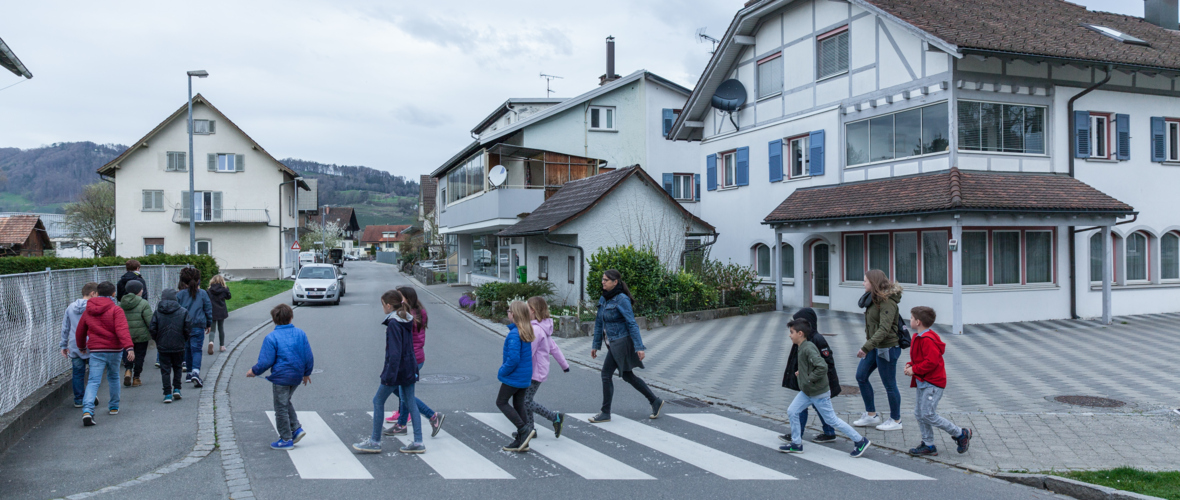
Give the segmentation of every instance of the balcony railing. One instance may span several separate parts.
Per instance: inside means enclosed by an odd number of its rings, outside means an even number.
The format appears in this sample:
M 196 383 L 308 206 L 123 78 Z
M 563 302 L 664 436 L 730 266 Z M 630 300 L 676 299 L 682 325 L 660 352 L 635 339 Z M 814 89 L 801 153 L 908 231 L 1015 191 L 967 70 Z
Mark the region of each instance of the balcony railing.
M 195 214 L 195 223 L 200 224 L 269 224 L 270 220 L 268 209 L 198 209 Z M 189 224 L 190 209 L 175 209 L 172 220 L 179 224 Z

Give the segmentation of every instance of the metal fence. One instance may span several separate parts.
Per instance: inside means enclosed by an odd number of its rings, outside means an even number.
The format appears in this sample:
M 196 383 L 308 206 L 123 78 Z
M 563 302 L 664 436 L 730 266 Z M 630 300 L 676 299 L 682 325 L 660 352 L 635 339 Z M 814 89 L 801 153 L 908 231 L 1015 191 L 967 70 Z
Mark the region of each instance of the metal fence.
M 88 282 L 116 282 L 126 271 L 123 266 L 58 270 L 0 276 L 0 415 L 7 413 L 24 399 L 53 378 L 70 369 L 70 361 L 60 354 L 61 327 L 66 308 L 75 300 L 81 297 L 81 288 Z M 182 265 L 142 266 L 140 272 L 148 283 L 149 301 L 154 310 L 164 288 L 177 286 Z
M 400 252 L 380 252 L 376 252 L 375 260 L 380 263 L 393 264 L 397 264 L 397 262 L 400 257 Z

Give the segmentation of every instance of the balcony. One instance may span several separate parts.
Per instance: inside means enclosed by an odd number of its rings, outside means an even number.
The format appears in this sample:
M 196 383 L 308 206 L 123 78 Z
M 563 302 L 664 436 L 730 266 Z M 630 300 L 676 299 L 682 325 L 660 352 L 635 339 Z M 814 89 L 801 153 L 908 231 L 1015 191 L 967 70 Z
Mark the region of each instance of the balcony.
M 489 229 L 514 224 L 519 214 L 533 211 L 545 201 L 545 189 L 507 188 L 498 188 L 465 198 L 446 206 L 439 214 L 440 233 L 463 233 Z
M 270 219 L 268 209 L 197 209 L 195 216 L 196 224 L 270 224 Z M 172 219 L 174 223 L 183 224 L 188 224 L 190 220 L 189 209 L 175 209 Z

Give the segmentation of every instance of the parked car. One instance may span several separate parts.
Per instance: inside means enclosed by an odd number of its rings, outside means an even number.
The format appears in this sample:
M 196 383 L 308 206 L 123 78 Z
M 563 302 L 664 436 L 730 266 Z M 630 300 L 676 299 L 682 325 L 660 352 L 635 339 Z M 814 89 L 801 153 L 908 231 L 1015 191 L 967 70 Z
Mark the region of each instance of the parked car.
M 305 303 L 326 303 L 339 304 L 341 298 L 346 294 L 346 285 L 344 279 L 347 273 L 331 264 L 323 264 L 311 263 L 304 266 L 299 272 L 292 289 L 292 305 L 298 305 Z
M 308 264 L 316 263 L 316 253 L 312 251 L 305 251 L 299 253 L 299 261 L 301 266 Z
M 344 263 L 344 250 L 336 248 L 335 249 L 331 249 L 327 251 L 328 258 L 328 262 L 339 267 L 343 267 Z

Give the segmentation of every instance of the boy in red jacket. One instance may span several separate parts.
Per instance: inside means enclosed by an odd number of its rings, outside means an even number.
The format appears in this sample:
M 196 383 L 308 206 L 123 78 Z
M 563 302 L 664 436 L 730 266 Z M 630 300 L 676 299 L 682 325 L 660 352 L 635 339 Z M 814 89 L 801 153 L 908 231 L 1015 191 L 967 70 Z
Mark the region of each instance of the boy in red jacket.
M 946 346 L 938 334 L 931 329 L 936 317 L 935 311 L 931 308 L 919 305 L 911 310 L 910 325 L 914 332 L 921 332 L 913 336 L 910 352 L 911 361 L 905 365 L 904 374 L 912 377 L 911 384 L 917 391 L 917 399 L 915 407 L 915 416 L 920 428 L 922 443 L 919 447 L 909 450 L 910 455 L 936 456 L 938 452 L 934 444 L 934 427 L 944 430 L 957 442 L 957 453 L 965 453 L 968 449 L 972 433 L 968 428 L 960 428 L 950 421 L 937 414 L 937 407 L 946 386 L 946 375 L 943 357 Z
M 110 390 L 109 414 L 116 416 L 119 412 L 120 395 L 119 370 L 123 352 L 127 351 L 127 361 L 134 361 L 133 345 L 124 311 L 114 300 L 116 286 L 109 282 L 102 282 L 97 286 L 98 297 L 90 298 L 75 333 L 77 346 L 80 351 L 89 353 L 89 361 L 90 373 L 83 400 L 83 426 L 94 426 L 94 403 L 105 370 Z

